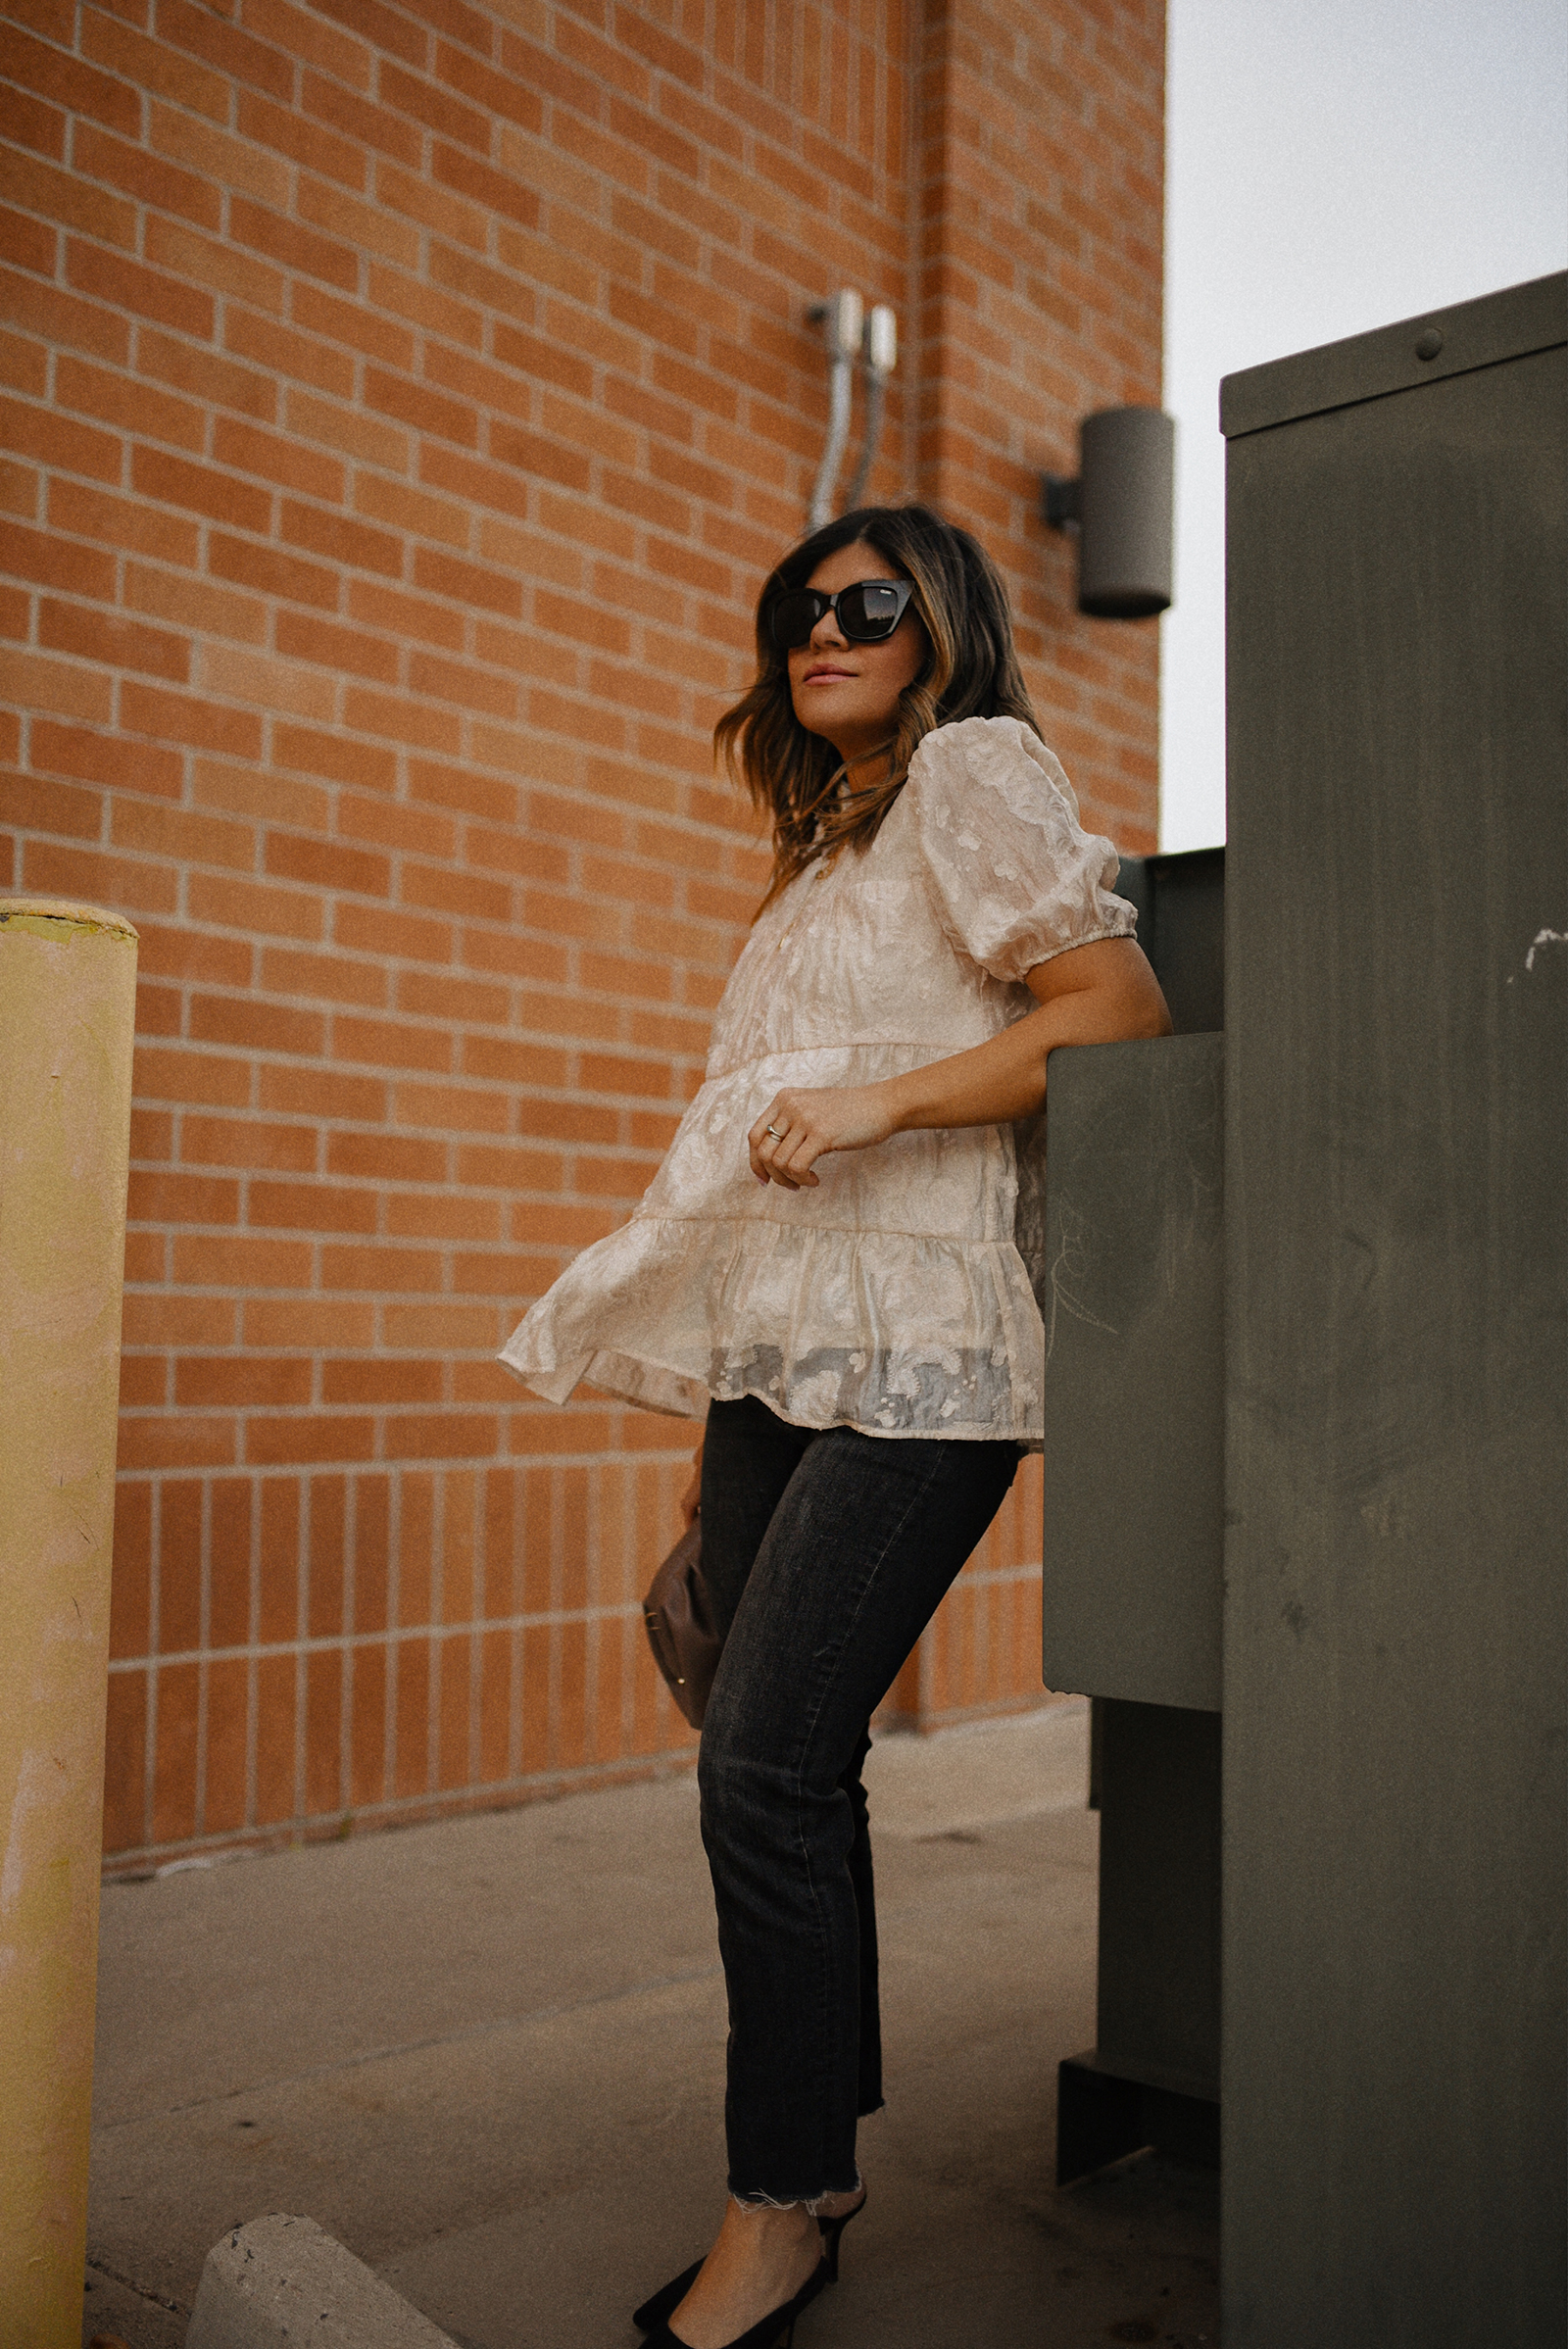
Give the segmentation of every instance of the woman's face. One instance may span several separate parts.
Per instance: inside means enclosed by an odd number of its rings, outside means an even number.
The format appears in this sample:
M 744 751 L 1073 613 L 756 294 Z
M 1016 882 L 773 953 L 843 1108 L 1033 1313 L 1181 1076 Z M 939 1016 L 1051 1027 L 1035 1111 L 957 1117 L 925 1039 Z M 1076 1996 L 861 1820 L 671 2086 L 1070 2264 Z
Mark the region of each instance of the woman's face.
M 808 644 L 790 650 L 787 657 L 793 709 L 804 728 L 830 741 L 848 765 L 886 745 L 895 732 L 900 696 L 918 676 L 927 658 L 928 640 L 924 626 L 910 604 L 891 637 L 876 643 L 850 643 L 840 630 L 836 613 L 828 611 L 818 621 Z M 887 561 L 865 542 L 857 542 L 822 560 L 805 584 L 829 595 L 867 579 L 894 579 L 900 575 Z

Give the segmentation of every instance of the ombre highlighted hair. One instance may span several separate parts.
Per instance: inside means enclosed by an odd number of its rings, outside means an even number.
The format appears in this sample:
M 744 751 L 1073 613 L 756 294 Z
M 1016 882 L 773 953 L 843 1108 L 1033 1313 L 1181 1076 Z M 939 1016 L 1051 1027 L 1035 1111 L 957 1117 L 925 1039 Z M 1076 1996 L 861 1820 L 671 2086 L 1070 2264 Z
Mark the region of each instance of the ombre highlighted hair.
M 920 505 L 862 508 L 833 520 L 805 539 L 782 560 L 763 585 L 757 613 L 758 675 L 748 693 L 720 718 L 714 732 L 715 753 L 772 821 L 774 864 L 764 907 L 809 864 L 846 847 L 861 852 L 870 845 L 903 786 L 916 746 L 933 728 L 971 717 L 1013 716 L 1040 733 L 1017 659 L 1004 582 L 974 536 Z M 859 541 L 869 545 L 914 591 L 908 608 L 924 630 L 928 652 L 916 678 L 901 695 L 884 773 L 858 792 L 842 788 L 844 763 L 830 742 L 802 725 L 793 709 L 787 656 L 773 644 L 769 621 L 778 597 L 805 585 L 820 562 Z

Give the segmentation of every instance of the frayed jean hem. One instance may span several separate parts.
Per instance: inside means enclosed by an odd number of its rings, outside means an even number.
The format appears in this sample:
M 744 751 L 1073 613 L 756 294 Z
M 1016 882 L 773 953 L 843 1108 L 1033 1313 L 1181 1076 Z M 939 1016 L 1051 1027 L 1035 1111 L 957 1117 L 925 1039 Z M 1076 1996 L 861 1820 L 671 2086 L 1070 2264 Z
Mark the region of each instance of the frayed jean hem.
M 858 2170 L 853 2185 L 845 2188 L 823 2188 L 815 2194 L 787 2198 L 775 2197 L 762 2192 L 741 2193 L 729 2187 L 730 2199 L 748 2216 L 764 2210 L 787 2210 L 803 2208 L 813 2218 L 819 2215 L 824 2205 L 840 2193 L 863 2193 L 863 2182 Z

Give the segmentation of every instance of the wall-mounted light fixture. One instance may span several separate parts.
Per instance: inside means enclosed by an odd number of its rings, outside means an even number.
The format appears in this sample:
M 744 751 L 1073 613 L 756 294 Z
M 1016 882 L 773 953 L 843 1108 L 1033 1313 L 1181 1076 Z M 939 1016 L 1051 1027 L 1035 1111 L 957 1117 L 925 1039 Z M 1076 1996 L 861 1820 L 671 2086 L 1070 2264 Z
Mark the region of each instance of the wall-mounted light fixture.
M 867 318 L 860 293 L 846 287 L 808 314 L 810 322 L 824 325 L 829 362 L 829 414 L 828 434 L 809 505 L 809 525 L 814 531 L 833 517 L 835 489 L 849 436 L 855 362 L 862 357 L 866 381 L 865 424 L 861 452 L 845 512 L 858 506 L 874 460 L 881 431 L 886 383 L 898 360 L 896 313 L 887 305 L 874 305 Z
M 1151 617 L 1171 606 L 1173 590 L 1174 418 L 1154 408 L 1129 407 L 1093 414 L 1081 421 L 1079 477 L 1043 476 L 1043 516 L 1053 529 L 1076 528 L 1079 539 L 1079 610 L 1096 617 L 1127 619 Z

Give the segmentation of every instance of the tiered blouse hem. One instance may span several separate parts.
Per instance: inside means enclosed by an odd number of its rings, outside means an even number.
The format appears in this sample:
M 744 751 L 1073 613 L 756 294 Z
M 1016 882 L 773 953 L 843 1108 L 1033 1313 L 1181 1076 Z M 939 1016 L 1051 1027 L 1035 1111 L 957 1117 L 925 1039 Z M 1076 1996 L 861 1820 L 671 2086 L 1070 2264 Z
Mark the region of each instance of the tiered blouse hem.
M 582 1381 L 645 1409 L 701 1420 L 710 1401 L 755 1396 L 791 1424 L 813 1428 L 848 1426 L 869 1435 L 958 1441 L 1004 1440 L 1038 1449 L 1043 1348 L 1039 1316 L 1023 1262 L 1012 1243 L 794 1226 L 750 1217 L 696 1221 L 642 1213 L 578 1258 L 519 1326 L 500 1358 L 534 1394 L 559 1406 Z M 768 1334 L 746 1343 L 716 1346 L 711 1334 L 727 1329 Z

